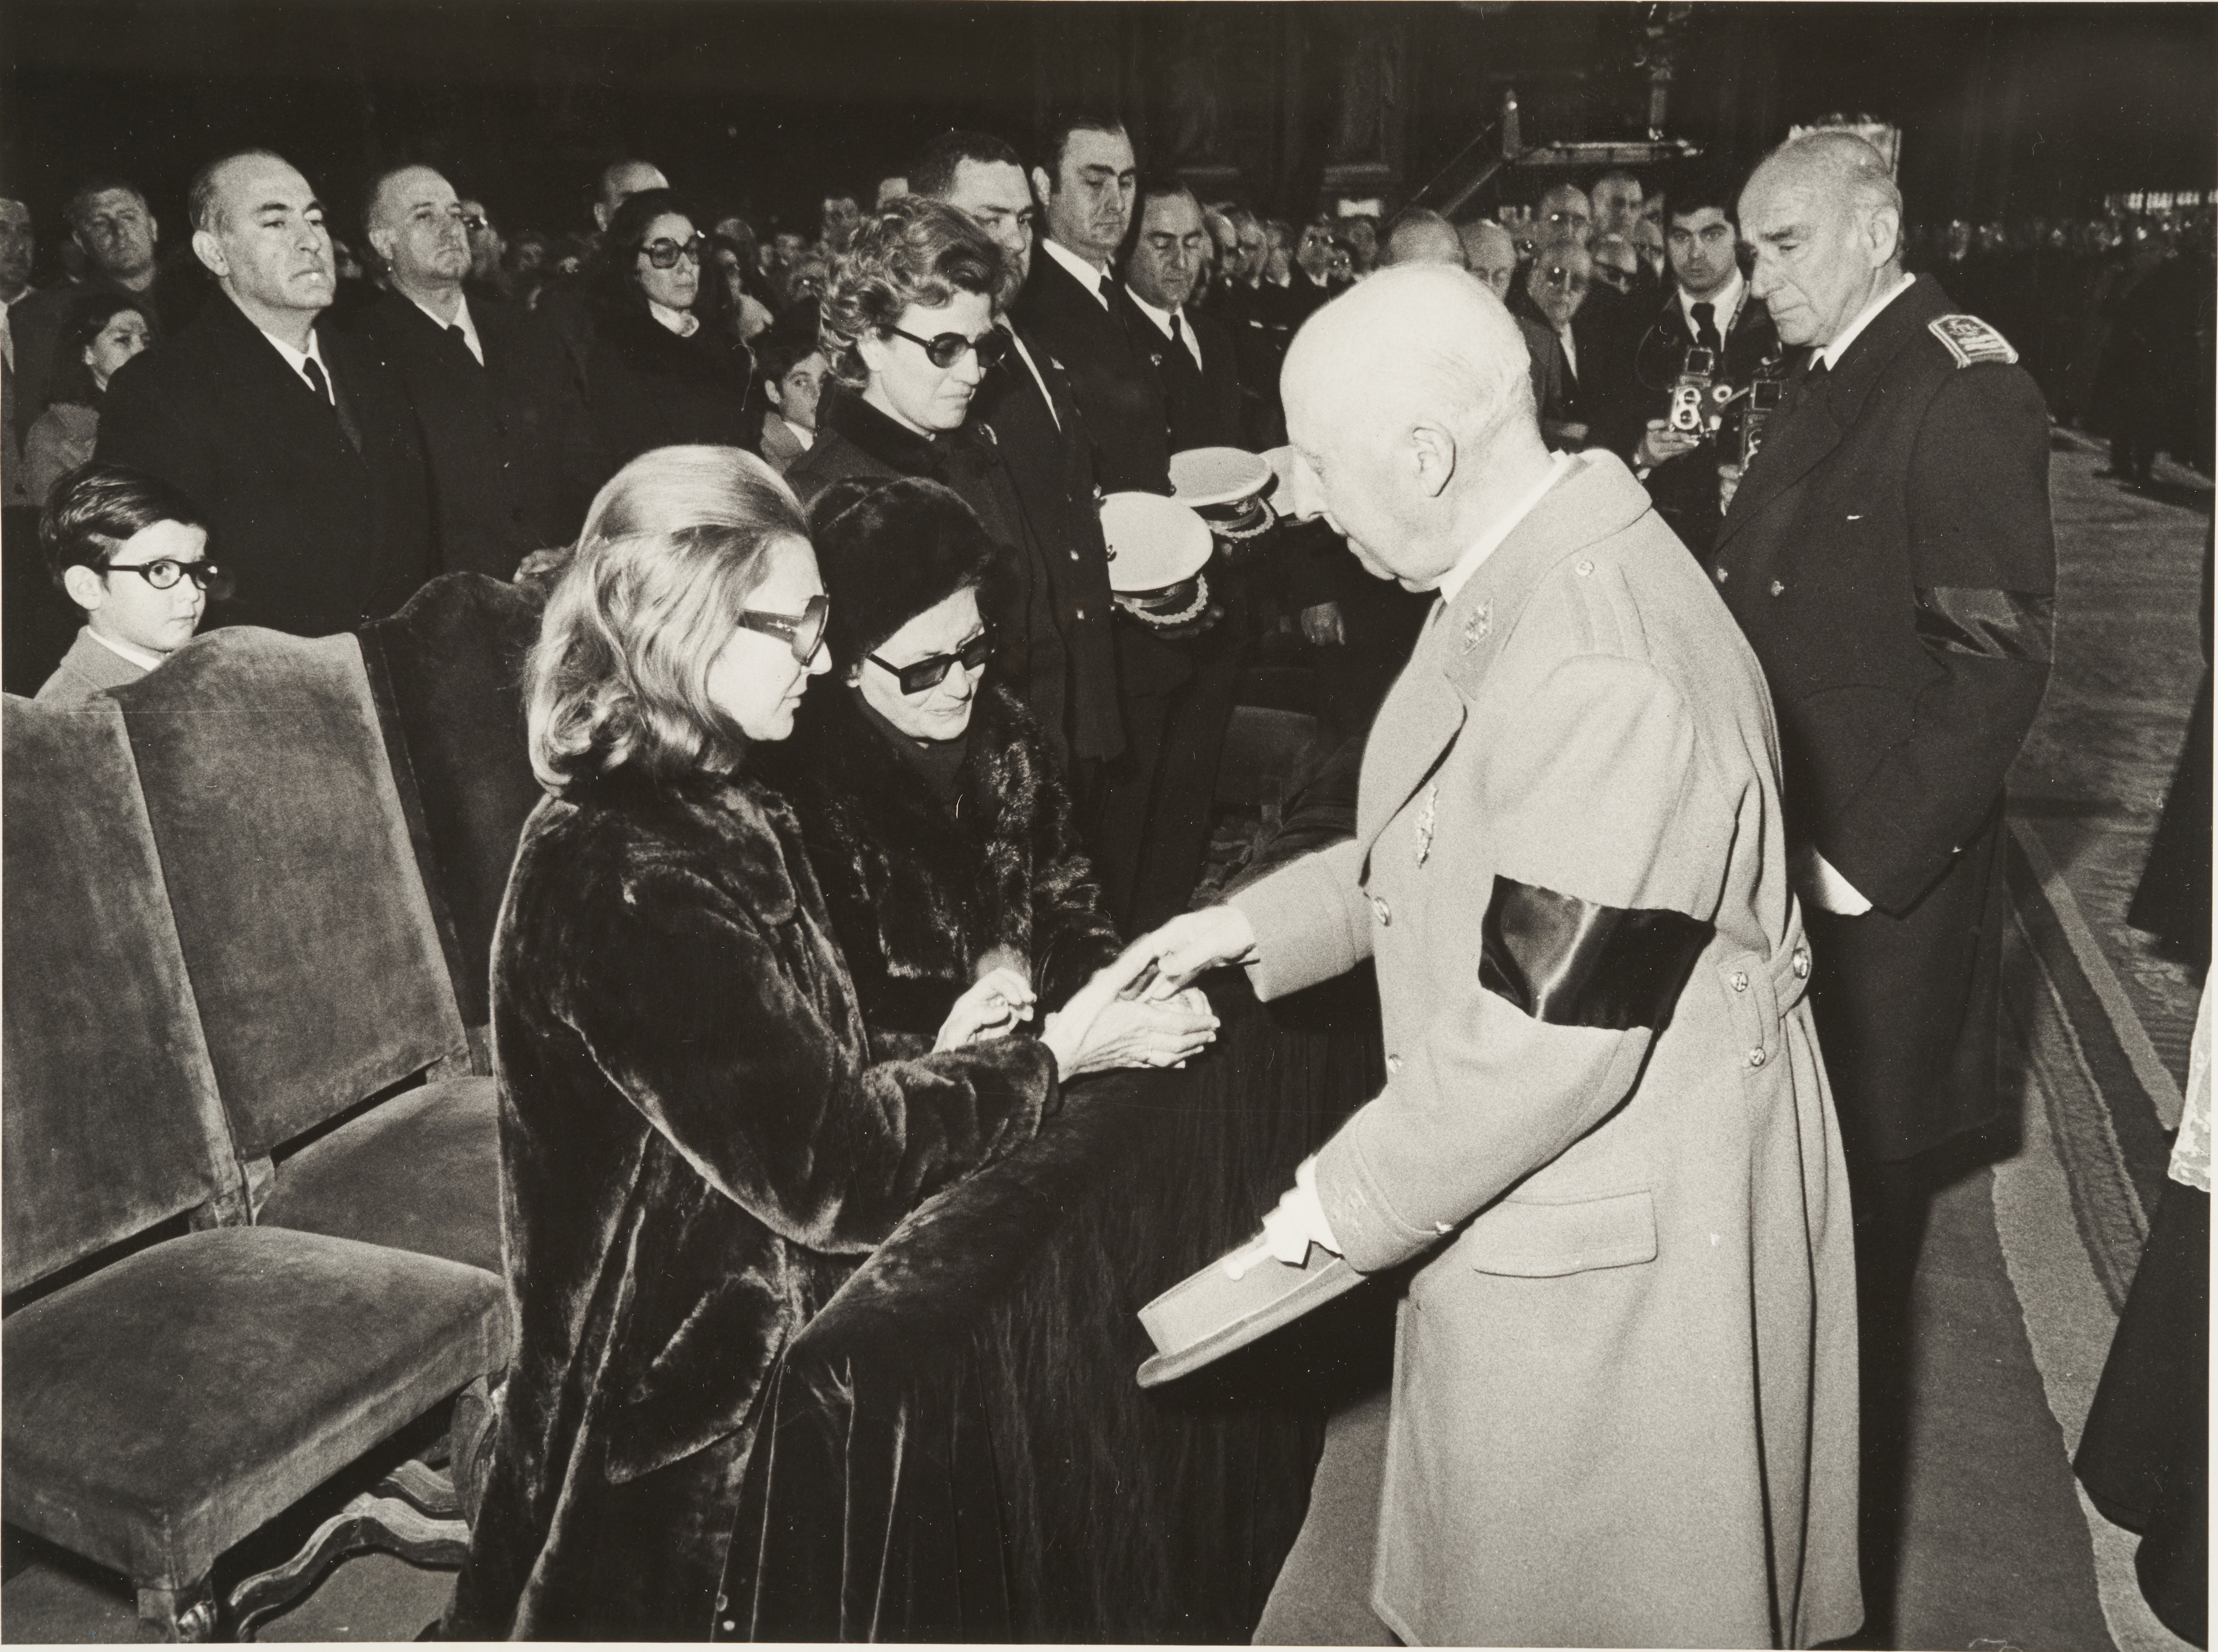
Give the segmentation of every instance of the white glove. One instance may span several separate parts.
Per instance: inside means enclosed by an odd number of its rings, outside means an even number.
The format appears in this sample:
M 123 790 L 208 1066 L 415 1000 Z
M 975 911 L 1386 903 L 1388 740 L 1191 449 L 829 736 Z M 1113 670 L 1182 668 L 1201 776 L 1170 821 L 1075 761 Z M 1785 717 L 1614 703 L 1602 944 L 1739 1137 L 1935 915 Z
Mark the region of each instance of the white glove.
M 1314 1243 L 1337 1255 L 1342 1251 L 1327 1221 L 1316 1185 L 1316 1160 L 1313 1154 L 1298 1167 L 1294 1185 L 1264 1219 L 1263 1240 L 1225 1259 L 1226 1272 L 1236 1280 L 1268 1257 L 1298 1268 L 1306 1262 L 1310 1247 Z

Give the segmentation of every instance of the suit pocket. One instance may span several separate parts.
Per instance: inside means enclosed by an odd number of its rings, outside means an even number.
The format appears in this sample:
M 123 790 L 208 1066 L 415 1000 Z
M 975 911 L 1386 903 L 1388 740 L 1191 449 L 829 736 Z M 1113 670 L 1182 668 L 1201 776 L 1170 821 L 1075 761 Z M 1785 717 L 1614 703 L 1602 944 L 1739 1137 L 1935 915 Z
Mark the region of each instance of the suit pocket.
M 1458 1247 L 1467 1265 L 1478 1272 L 1510 1277 L 1550 1278 L 1645 1263 L 1656 1259 L 1657 1244 L 1651 1191 L 1645 1187 L 1600 1197 L 1564 1201 L 1505 1200 L 1473 1222 Z

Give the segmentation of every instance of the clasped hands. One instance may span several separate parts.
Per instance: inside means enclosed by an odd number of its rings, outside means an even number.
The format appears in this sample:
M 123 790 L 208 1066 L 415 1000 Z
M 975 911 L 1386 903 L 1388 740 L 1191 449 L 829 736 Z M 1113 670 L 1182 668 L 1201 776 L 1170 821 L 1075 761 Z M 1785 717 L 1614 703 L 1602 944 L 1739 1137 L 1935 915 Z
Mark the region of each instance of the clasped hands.
M 1127 949 L 1041 1022 L 1038 1036 L 1056 1056 L 1059 1076 L 1065 1080 L 1112 1068 L 1180 1067 L 1213 1041 L 1219 1024 L 1204 993 L 1196 988 L 1156 992 L 1154 956 L 1143 942 Z M 1017 962 L 988 956 L 980 976 L 951 1009 L 933 1047 L 939 1051 L 1011 1035 L 1032 1018 L 1038 1006 L 1026 972 Z

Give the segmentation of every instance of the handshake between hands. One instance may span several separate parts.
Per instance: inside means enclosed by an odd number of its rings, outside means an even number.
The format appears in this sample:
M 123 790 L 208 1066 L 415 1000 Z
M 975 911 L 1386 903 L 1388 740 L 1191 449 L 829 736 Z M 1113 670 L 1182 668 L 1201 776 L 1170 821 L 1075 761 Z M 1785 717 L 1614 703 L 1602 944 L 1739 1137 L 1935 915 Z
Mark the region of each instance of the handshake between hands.
M 1163 940 L 1199 915 L 1191 913 L 1133 943 L 1071 996 L 1061 1010 L 1044 1016 L 1038 1035 L 1055 1055 L 1062 1080 L 1113 1068 L 1180 1067 L 1213 1041 L 1219 1024 L 1202 991 L 1187 984 L 1193 977 L 1253 946 L 1244 919 L 1236 919 L 1240 933 L 1226 957 L 1203 956 L 1193 944 L 1168 950 Z M 940 1030 L 933 1049 L 944 1050 L 1013 1034 L 1038 1013 L 1037 999 L 1021 958 L 988 954 L 974 984 L 955 1002 Z

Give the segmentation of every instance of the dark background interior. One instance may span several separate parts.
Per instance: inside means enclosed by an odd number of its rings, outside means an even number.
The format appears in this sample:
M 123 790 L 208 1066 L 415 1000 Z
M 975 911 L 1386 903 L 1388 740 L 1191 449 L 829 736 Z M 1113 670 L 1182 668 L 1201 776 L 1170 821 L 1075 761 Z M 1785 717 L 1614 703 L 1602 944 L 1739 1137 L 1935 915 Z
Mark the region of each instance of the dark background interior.
M 806 228 L 827 187 L 864 192 L 941 127 L 971 123 L 1021 139 L 1052 103 L 1082 99 L 1122 106 L 1148 162 L 1199 74 L 1207 83 L 1213 146 L 1259 205 L 1296 215 L 1317 206 L 1350 60 L 1381 32 L 1396 37 L 1394 197 L 1422 183 L 1496 114 L 1506 84 L 1519 90 L 1526 141 L 1637 134 L 1645 125 L 1647 77 L 1634 59 L 1651 14 L 1671 13 L 1676 74 L 1666 129 L 1748 162 L 1802 119 L 1866 113 L 1905 127 L 1903 178 L 1914 218 L 2090 210 L 2111 190 L 2209 189 L 2218 181 L 2218 7 L 2181 5 L 1131 4 L 549 0 L 12 0 L 0 15 L 5 72 L 0 167 L 29 198 L 49 245 L 71 182 L 110 165 L 144 179 L 176 235 L 184 183 L 198 162 L 231 145 L 263 141 L 293 158 L 344 213 L 357 179 L 388 158 L 431 159 L 510 226 L 579 227 L 585 179 L 603 157 L 626 151 L 653 157 L 689 193 Z

